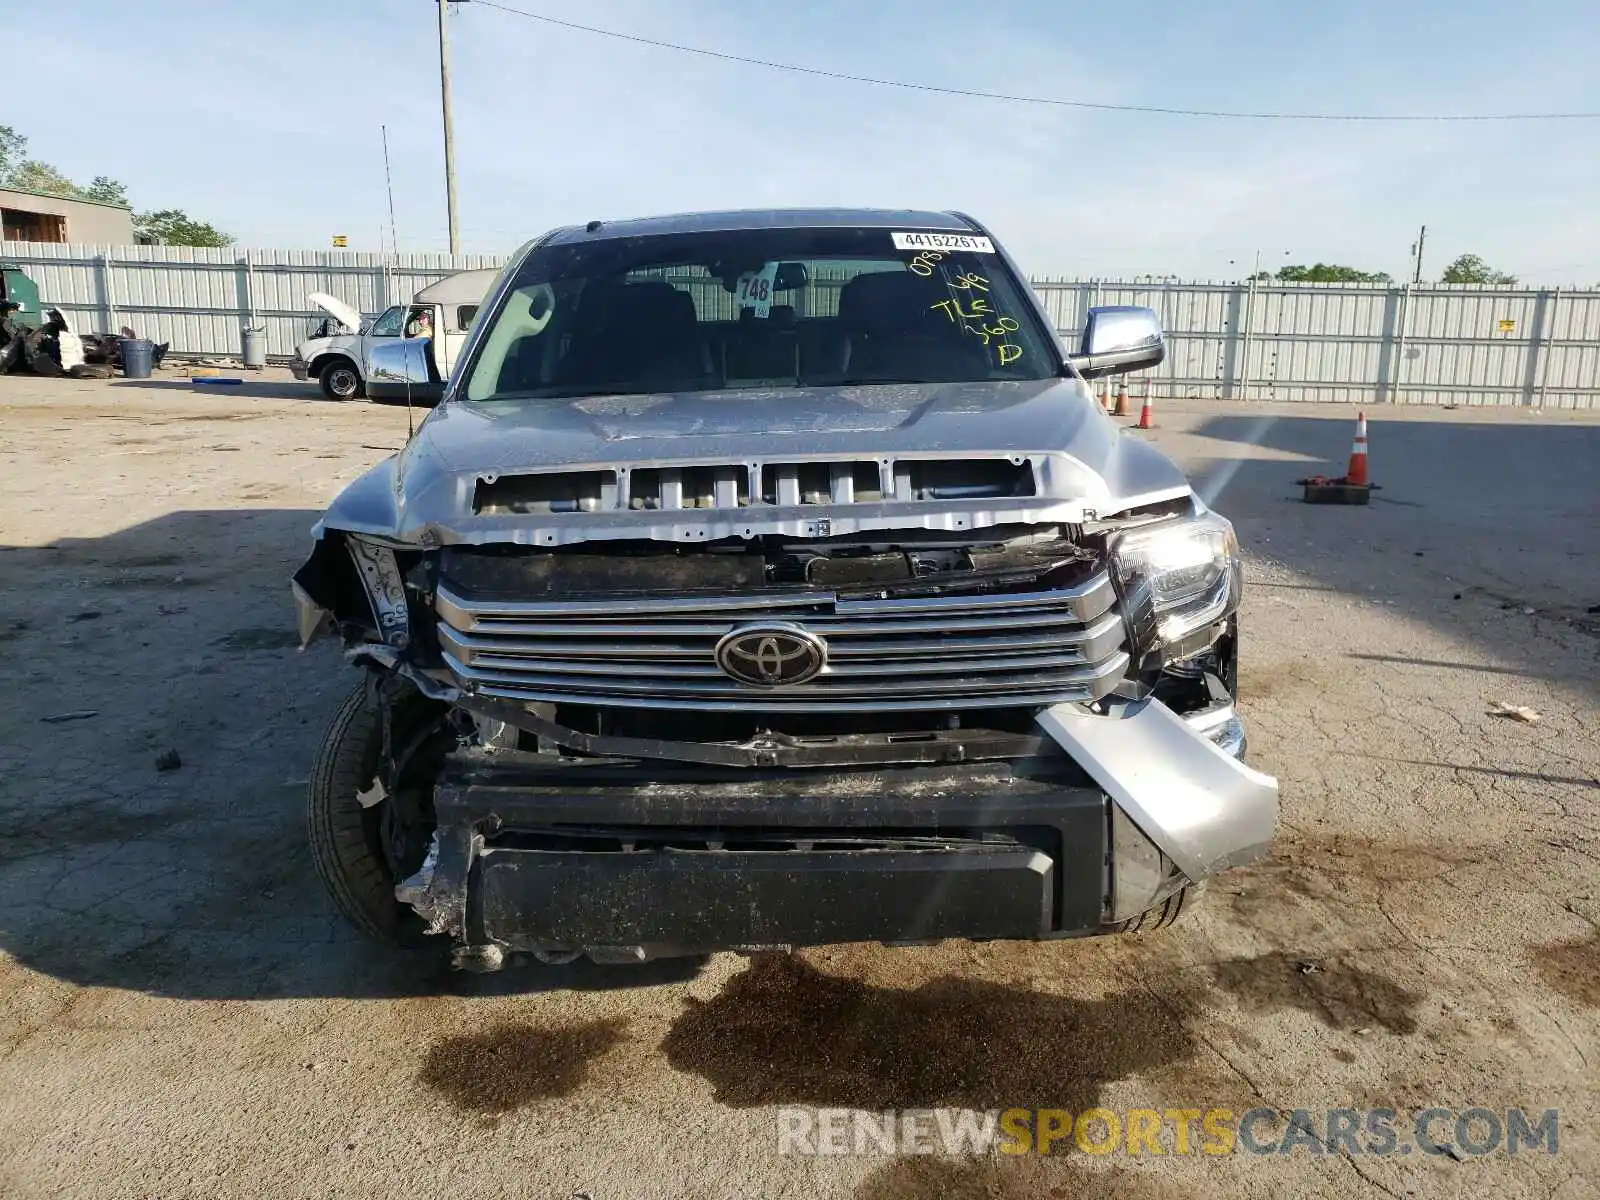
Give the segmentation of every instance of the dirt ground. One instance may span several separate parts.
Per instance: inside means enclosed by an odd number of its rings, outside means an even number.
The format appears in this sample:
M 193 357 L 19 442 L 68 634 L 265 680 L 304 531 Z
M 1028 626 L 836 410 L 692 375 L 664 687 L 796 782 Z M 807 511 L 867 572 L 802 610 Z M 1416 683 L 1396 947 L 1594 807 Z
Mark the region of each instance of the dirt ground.
M 212 396 L 178 382 L 0 380 L 0 1005 L 0 1196 L 386 1196 L 1003 1198 L 1373 1195 L 1572 1198 L 1600 1195 L 1600 660 L 1600 417 L 1501 410 L 1373 412 L 1373 475 L 1384 486 L 1369 509 L 1299 505 L 1293 479 L 1344 464 L 1354 413 L 1315 406 L 1164 405 L 1153 435 L 1237 524 L 1249 556 L 1241 684 L 1254 764 L 1281 778 L 1284 820 L 1272 859 L 1214 883 L 1195 918 L 1159 934 L 1068 943 L 839 948 L 755 962 L 732 956 L 635 968 L 522 970 L 489 977 L 434 975 L 362 941 L 337 919 L 312 872 L 302 832 L 302 791 L 322 725 L 355 679 L 328 645 L 297 653 L 286 578 L 308 549 L 310 524 L 343 483 L 402 444 L 408 416 L 400 407 L 323 403 L 310 387 L 274 377 Z M 995 1108 L 1113 1108 L 1559 1109 L 1559 1149 L 1486 1154 L 1088 1155 L 1021 1158 L 778 1156 L 775 1106 Z M 1489 714 L 1497 700 L 1533 708 L 1537 725 Z

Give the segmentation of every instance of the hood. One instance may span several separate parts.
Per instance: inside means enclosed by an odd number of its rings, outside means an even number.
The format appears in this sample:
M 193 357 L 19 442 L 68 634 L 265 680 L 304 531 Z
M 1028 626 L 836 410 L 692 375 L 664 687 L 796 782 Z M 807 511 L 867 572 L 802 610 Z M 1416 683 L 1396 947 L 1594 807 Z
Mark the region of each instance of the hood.
M 320 292 L 313 292 L 306 297 L 309 303 L 325 312 L 341 323 L 352 333 L 358 332 L 362 324 L 361 314 L 348 304 L 326 293 Z
M 997 524 L 1079 522 L 1189 492 L 1186 479 L 1169 460 L 1136 436 L 1123 434 L 1076 379 L 1052 379 L 1026 382 L 889 385 L 487 401 L 451 400 L 431 413 L 403 452 L 342 494 L 324 520 L 327 526 L 417 542 L 509 542 L 542 545 L 629 538 L 692 542 L 771 533 L 796 537 L 835 536 L 876 529 L 967 530 Z M 884 464 L 891 478 L 896 459 L 1002 459 L 1031 468 L 1033 494 L 923 500 L 909 496 L 871 502 L 669 509 L 632 507 L 627 496 L 584 512 L 477 512 L 477 487 L 524 473 L 599 471 L 621 484 L 639 469 L 711 465 L 761 472 L 767 465 L 851 461 Z

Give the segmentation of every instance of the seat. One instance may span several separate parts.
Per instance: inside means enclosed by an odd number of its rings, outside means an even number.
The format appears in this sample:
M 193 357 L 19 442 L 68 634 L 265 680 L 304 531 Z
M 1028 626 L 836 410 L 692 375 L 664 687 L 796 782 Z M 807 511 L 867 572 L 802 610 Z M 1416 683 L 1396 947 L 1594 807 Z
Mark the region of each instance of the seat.
M 555 382 L 563 386 L 591 389 L 615 385 L 631 391 L 692 389 L 705 385 L 709 375 L 708 356 L 691 297 L 661 280 L 650 280 L 619 285 L 600 281 L 590 284 L 576 313 L 571 342 L 555 372 Z
M 839 298 L 839 320 L 847 340 L 844 375 L 850 379 L 869 380 L 874 378 L 943 381 L 987 378 L 990 362 L 981 339 L 967 333 L 936 305 L 949 300 L 951 295 L 937 279 L 901 270 L 860 274 L 844 285 Z
M 793 306 L 773 304 L 766 318 L 757 318 L 753 309 L 743 309 L 735 332 L 729 340 L 726 362 L 728 379 L 757 380 L 796 380 L 799 368 L 795 310 Z

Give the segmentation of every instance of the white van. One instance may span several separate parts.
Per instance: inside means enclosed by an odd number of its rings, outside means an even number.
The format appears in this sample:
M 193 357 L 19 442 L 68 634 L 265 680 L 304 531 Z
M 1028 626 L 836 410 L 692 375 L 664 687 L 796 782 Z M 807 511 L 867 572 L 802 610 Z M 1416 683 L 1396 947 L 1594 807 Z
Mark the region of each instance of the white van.
M 345 400 L 366 395 L 371 349 L 391 338 L 431 336 L 439 375 L 447 379 L 479 306 L 498 273 L 495 268 L 459 272 L 417 291 L 411 304 L 391 306 L 368 325 L 355 308 L 324 292 L 311 293 L 307 300 L 328 315 L 312 337 L 298 345 L 290 367 L 296 379 L 317 379 L 328 399 Z

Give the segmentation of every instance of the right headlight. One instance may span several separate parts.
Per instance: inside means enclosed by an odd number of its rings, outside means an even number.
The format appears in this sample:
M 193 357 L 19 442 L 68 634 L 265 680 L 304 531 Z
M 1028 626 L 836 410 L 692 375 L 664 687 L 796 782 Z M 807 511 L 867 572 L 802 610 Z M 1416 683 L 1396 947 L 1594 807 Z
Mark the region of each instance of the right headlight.
M 1144 660 L 1154 654 L 1159 663 L 1190 657 L 1209 647 L 1221 633 L 1226 618 L 1238 608 L 1242 584 L 1242 568 L 1237 540 L 1231 523 L 1214 512 L 1203 510 L 1194 516 L 1118 534 L 1111 548 L 1113 562 L 1136 643 Z

